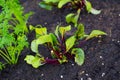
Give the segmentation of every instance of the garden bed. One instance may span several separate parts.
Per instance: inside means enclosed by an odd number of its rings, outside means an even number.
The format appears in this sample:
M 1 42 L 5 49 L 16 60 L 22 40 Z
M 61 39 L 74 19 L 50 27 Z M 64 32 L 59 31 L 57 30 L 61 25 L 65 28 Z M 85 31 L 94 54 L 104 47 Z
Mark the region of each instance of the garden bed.
M 72 60 L 67 63 L 60 65 L 53 65 L 49 64 L 45 65 L 42 66 L 37 69 L 33 68 L 32 66 L 27 64 L 24 60 L 25 56 L 28 54 L 35 54 L 29 49 L 27 49 L 23 50 L 20 56 L 19 60 L 17 64 L 13 66 L 7 66 L 4 70 L 0 72 L 0 80 L 120 80 L 120 32 L 120 4 L 120 0 L 99 0 L 93 1 L 95 0 L 90 0 L 93 5 L 94 8 L 103 10 L 101 14 L 97 15 L 88 14 L 87 12 L 83 11 L 80 16 L 79 22 L 84 24 L 86 33 L 88 33 L 93 30 L 97 29 L 105 31 L 108 35 L 104 37 L 96 39 L 93 39 L 87 42 L 88 43 L 83 46 L 83 48 L 85 52 L 85 63 L 81 66 L 79 66 L 75 63 Z M 39 7 L 38 4 L 41 0 L 21 0 L 21 4 L 25 7 L 25 12 L 33 11 L 34 13 L 30 18 L 28 24 L 36 25 L 40 24 L 48 28 L 49 33 L 50 32 L 54 31 L 55 27 L 59 24 L 64 25 L 66 25 L 65 19 L 65 15 L 71 12 L 67 9 L 53 9 L 52 11 L 48 11 Z M 29 32 L 31 33 L 27 35 L 30 43 L 35 37 L 35 36 L 34 32 Z M 44 47 L 39 50 L 43 53 L 47 53 L 49 51 L 45 51 Z

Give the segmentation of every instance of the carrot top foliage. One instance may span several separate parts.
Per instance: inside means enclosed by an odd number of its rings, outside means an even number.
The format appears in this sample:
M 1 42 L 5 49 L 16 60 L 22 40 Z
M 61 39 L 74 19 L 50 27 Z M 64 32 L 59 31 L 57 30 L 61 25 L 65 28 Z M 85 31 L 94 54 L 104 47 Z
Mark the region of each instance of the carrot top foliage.
M 0 56 L 5 60 L 4 64 L 16 64 L 18 60 L 19 56 L 21 52 L 24 48 L 26 46 L 27 48 L 28 44 L 26 34 L 27 32 L 28 34 L 27 24 L 26 26 L 27 22 L 27 21 L 29 17 L 32 13 L 23 14 L 23 8 L 20 4 L 18 0 L 0 0 L 0 5 L 2 9 L 1 8 L 0 17 Z

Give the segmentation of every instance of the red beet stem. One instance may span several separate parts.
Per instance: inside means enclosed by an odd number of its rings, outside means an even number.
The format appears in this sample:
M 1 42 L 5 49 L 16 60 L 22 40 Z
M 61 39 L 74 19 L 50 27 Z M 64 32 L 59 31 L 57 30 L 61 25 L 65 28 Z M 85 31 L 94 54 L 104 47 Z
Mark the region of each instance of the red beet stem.
M 45 59 L 46 63 L 51 64 L 60 64 L 58 60 L 59 59 L 49 59 L 47 58 Z

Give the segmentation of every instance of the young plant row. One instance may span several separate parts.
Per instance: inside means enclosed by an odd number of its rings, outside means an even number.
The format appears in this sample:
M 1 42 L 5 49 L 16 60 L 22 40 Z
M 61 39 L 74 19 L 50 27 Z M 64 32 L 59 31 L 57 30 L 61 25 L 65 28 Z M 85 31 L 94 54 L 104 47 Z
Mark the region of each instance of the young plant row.
M 89 1 L 85 0 L 42 0 L 44 1 L 40 2 L 40 6 L 47 9 L 52 9 L 52 6 L 56 6 L 59 8 L 64 8 L 62 7 L 69 8 L 76 8 L 77 10 L 77 14 L 71 13 L 66 16 L 66 22 L 68 23 L 72 22 L 74 25 L 76 29 L 76 30 L 73 35 L 69 36 L 66 33 L 71 30 L 71 25 L 65 26 L 57 26 L 54 32 L 52 33 L 48 33 L 46 27 L 35 27 L 31 25 L 30 26 L 30 30 L 34 30 L 36 34 L 36 38 L 31 42 L 31 49 L 35 54 L 35 56 L 31 55 L 27 55 L 25 59 L 24 59 L 27 63 L 32 65 L 34 68 L 38 68 L 40 66 L 48 63 L 49 64 L 60 64 L 68 62 L 70 58 L 71 59 L 74 60 L 78 65 L 82 65 L 83 64 L 85 59 L 85 55 L 83 50 L 81 47 L 81 45 L 90 39 L 101 35 L 106 35 L 106 33 L 102 31 L 98 30 L 93 30 L 90 34 L 86 34 L 84 29 L 84 25 L 78 23 L 78 19 L 80 14 L 81 8 L 82 10 L 85 6 L 87 10 L 87 11 L 94 14 L 98 14 L 101 12 L 99 11 L 94 9 Z M 3 59 L 0 63 L 0 69 L 2 70 L 5 66 L 7 64 L 13 65 L 17 63 L 22 50 L 24 50 L 25 47 L 28 47 L 29 44 L 27 40 L 27 34 L 29 33 L 27 25 L 27 21 L 29 17 L 32 13 L 31 12 L 29 13 L 24 14 L 23 9 L 18 0 L 0 0 L 0 6 L 2 9 L 0 13 L 0 60 Z M 51 54 L 51 57 L 44 57 L 39 51 L 39 45 L 42 45 L 48 48 L 50 52 L 47 52 Z
M 31 42 L 31 50 L 35 53 L 37 54 L 35 56 L 31 55 L 27 55 L 25 59 L 25 61 L 29 64 L 31 64 L 34 68 L 38 68 L 38 67 L 48 63 L 49 64 L 60 64 L 65 63 L 69 61 L 69 59 L 74 59 L 74 60 L 78 65 L 82 65 L 84 63 L 85 55 L 83 49 L 81 48 L 82 44 L 83 44 L 87 41 L 92 38 L 97 37 L 100 35 L 106 35 L 106 33 L 102 31 L 98 30 L 93 30 L 89 35 L 85 33 L 84 29 L 84 25 L 82 24 L 78 24 L 77 28 L 74 34 L 67 38 L 67 37 L 66 33 L 71 30 L 71 26 L 70 25 L 62 27 L 61 26 L 57 26 L 54 32 L 55 33 L 48 33 L 46 28 L 44 27 L 38 28 L 31 26 L 30 25 L 31 30 L 35 30 L 36 34 L 36 39 Z M 50 52 L 51 56 L 51 58 L 47 57 L 45 57 L 39 53 L 38 46 L 41 45 L 42 45 L 48 48 Z
M 76 10 L 76 13 L 69 13 L 66 17 L 67 24 L 68 23 L 74 23 L 75 26 L 77 26 L 77 21 L 79 17 L 80 13 L 82 10 L 83 9 L 85 8 L 89 14 L 90 13 L 91 13 L 95 15 L 100 14 L 101 10 L 97 10 L 93 8 L 91 3 L 87 0 L 42 0 L 39 4 L 41 8 L 43 8 L 48 10 L 52 10 L 53 7 L 57 7 L 58 9 L 63 8 L 73 9 Z
M 28 33 L 27 24 L 26 26 L 27 22 L 27 21 L 29 17 L 32 13 L 29 13 L 23 14 L 23 7 L 20 5 L 18 0 L 0 0 L 0 7 L 2 8 L 0 14 L 0 61 L 1 59 L 1 58 L 5 60 L 1 62 L 0 63 L 0 69 L 2 70 L 5 66 L 7 64 L 13 65 L 17 63 L 21 52 L 25 47 L 28 47 L 27 37 L 26 34 Z
M 77 13 L 69 13 L 66 17 L 66 22 L 69 23 L 73 23 L 76 29 L 76 30 L 73 35 L 72 35 L 68 38 L 66 33 L 71 30 L 71 25 L 65 26 L 57 26 L 54 32 L 55 33 L 48 33 L 46 28 L 41 26 L 42 27 L 38 28 L 31 26 L 30 27 L 31 30 L 35 30 L 36 34 L 36 39 L 31 42 L 31 50 L 36 54 L 35 56 L 31 55 L 27 55 L 25 59 L 24 59 L 27 63 L 31 65 L 35 68 L 37 68 L 45 64 L 60 64 L 65 63 L 69 61 L 69 59 L 74 59 L 74 60 L 78 65 L 82 65 L 83 64 L 85 59 L 85 55 L 83 49 L 81 48 L 82 44 L 83 44 L 87 41 L 92 38 L 97 37 L 101 35 L 106 35 L 106 33 L 102 31 L 98 30 L 93 30 L 89 35 L 85 33 L 84 26 L 83 24 L 79 24 L 78 21 L 81 10 L 85 7 L 89 14 L 90 13 L 94 14 L 98 14 L 102 11 L 94 9 L 89 1 L 85 0 L 44 0 L 39 3 L 39 5 L 43 8 L 44 8 L 51 11 L 52 7 L 63 8 L 70 8 L 77 9 Z M 39 51 L 38 45 L 42 45 L 48 48 L 50 52 L 47 52 L 51 54 L 51 57 L 44 57 Z

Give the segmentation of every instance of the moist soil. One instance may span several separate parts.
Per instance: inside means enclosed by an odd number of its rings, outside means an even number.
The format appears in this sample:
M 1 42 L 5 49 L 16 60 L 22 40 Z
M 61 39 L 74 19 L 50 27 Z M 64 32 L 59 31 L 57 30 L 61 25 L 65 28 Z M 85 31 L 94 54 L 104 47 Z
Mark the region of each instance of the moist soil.
M 93 5 L 94 8 L 102 10 L 101 14 L 97 15 L 88 14 L 87 12 L 83 11 L 81 13 L 80 17 L 79 22 L 84 24 L 86 33 L 90 33 L 92 30 L 97 29 L 105 31 L 108 35 L 104 37 L 96 39 L 93 39 L 89 41 L 83 46 L 81 47 L 84 49 L 85 53 L 85 61 L 83 65 L 79 66 L 75 63 L 72 60 L 67 63 L 59 65 L 55 65 L 47 64 L 40 67 L 36 69 L 29 65 L 24 61 L 25 56 L 28 54 L 35 54 L 29 49 L 27 49 L 23 50 L 20 56 L 19 60 L 17 64 L 12 66 L 7 66 L 4 70 L 0 72 L 0 80 L 120 80 L 120 0 L 90 0 Z M 24 6 L 25 12 L 33 11 L 34 13 L 29 19 L 28 23 L 30 26 L 30 24 L 34 26 L 40 24 L 47 27 L 49 32 L 53 32 L 58 24 L 62 25 L 66 25 L 65 19 L 65 15 L 66 15 L 71 12 L 75 12 L 75 10 L 65 9 L 56 9 L 56 8 L 51 11 L 48 11 L 39 7 L 38 2 L 39 4 L 40 0 L 20 0 L 22 5 Z M 30 43 L 35 37 L 35 36 L 34 32 L 30 32 L 30 34 L 28 34 L 28 39 Z M 50 52 L 43 47 L 38 49 L 40 52 L 45 54 Z M 71 31 L 70 35 L 73 32 Z

